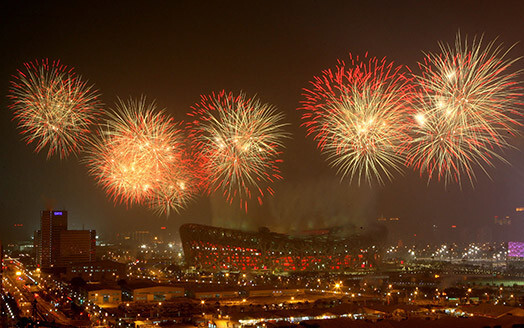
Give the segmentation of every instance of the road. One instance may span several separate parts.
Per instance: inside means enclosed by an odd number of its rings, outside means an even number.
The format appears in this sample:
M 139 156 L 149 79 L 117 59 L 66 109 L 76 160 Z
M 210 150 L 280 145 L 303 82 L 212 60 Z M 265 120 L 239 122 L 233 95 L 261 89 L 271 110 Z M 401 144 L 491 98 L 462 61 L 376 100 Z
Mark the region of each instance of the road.
M 4 290 L 14 296 L 20 310 L 19 317 L 26 317 L 35 320 L 42 320 L 50 322 L 54 322 L 63 325 L 71 325 L 71 320 L 54 306 L 49 302 L 45 300 L 40 296 L 43 290 L 43 286 L 34 282 L 37 282 L 30 272 L 20 262 L 15 259 L 5 259 L 6 270 L 4 272 Z M 33 310 L 36 304 L 36 312 Z

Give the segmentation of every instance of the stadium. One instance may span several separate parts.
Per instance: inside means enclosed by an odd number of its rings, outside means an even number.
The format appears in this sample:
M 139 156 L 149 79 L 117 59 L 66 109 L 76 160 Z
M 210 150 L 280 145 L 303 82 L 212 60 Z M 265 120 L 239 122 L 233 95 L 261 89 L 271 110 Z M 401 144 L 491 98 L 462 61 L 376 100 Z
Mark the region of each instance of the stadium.
M 185 224 L 180 227 L 180 234 L 187 265 L 198 270 L 209 271 L 253 271 L 286 272 L 367 270 L 375 265 L 379 258 L 371 236 L 358 234 L 343 228 L 335 228 L 305 232 L 298 235 L 290 235 L 272 232 L 265 228 L 260 228 L 258 232 L 251 232 L 194 224 Z

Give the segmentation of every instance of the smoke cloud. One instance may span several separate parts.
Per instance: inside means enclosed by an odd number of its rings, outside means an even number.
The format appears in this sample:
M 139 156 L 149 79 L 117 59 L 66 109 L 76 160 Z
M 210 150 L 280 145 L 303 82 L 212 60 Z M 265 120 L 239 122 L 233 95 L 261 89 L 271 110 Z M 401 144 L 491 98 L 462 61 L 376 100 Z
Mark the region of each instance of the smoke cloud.
M 265 203 L 261 206 L 253 202 L 246 213 L 236 202 L 230 205 L 219 195 L 211 196 L 210 201 L 212 213 L 212 225 L 221 227 L 245 230 L 255 230 L 262 226 L 276 232 L 287 233 L 295 233 L 303 231 L 336 227 L 344 227 L 355 232 L 368 228 L 370 220 L 374 222 L 377 216 L 375 210 L 377 201 L 375 192 L 369 186 L 361 186 L 351 185 L 346 181 L 340 181 L 335 178 L 318 177 L 295 183 L 286 181 L 277 185 L 275 196 L 264 199 Z

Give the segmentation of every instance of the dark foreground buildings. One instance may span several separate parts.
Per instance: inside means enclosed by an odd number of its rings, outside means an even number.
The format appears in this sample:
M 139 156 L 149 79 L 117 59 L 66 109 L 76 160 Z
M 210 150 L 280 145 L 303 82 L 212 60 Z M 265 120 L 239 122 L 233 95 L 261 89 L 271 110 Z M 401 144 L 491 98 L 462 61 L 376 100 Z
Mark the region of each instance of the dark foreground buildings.
M 193 224 L 185 224 L 180 227 L 180 234 L 187 264 L 199 270 L 212 271 L 260 271 L 279 272 L 314 271 L 339 271 L 361 269 L 365 269 L 373 267 L 378 259 L 371 236 L 366 236 L 348 232 L 340 228 L 313 231 L 302 235 L 294 236 L 272 232 L 266 228 L 262 228 L 257 232 L 250 232 Z

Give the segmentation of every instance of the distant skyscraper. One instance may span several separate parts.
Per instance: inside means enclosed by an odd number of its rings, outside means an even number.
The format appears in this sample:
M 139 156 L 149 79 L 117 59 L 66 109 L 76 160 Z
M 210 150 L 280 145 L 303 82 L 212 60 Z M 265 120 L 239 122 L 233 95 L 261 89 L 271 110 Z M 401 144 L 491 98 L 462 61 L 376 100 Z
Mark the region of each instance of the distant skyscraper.
M 67 211 L 46 210 L 41 212 L 41 263 L 40 263 L 43 268 L 48 268 L 56 265 L 60 254 L 60 236 L 62 231 L 67 230 Z
M 66 230 L 61 232 L 60 244 L 60 255 L 59 266 L 65 267 L 74 263 L 91 262 L 96 260 L 96 255 L 95 251 L 96 243 L 96 234 L 95 230 Z
M 96 233 L 94 230 L 68 230 L 68 213 L 64 210 L 47 210 L 41 212 L 41 229 L 35 232 L 34 237 L 34 243 L 36 263 L 44 269 L 55 267 L 64 267 L 74 263 L 95 261 Z
M 399 217 L 390 217 L 388 218 L 384 216 L 382 216 L 376 219 L 379 224 L 382 224 L 387 228 L 388 232 L 388 239 L 392 241 L 393 242 L 397 242 L 397 241 L 406 237 L 405 232 L 406 234 L 406 230 L 405 227 L 400 223 L 402 222 Z

